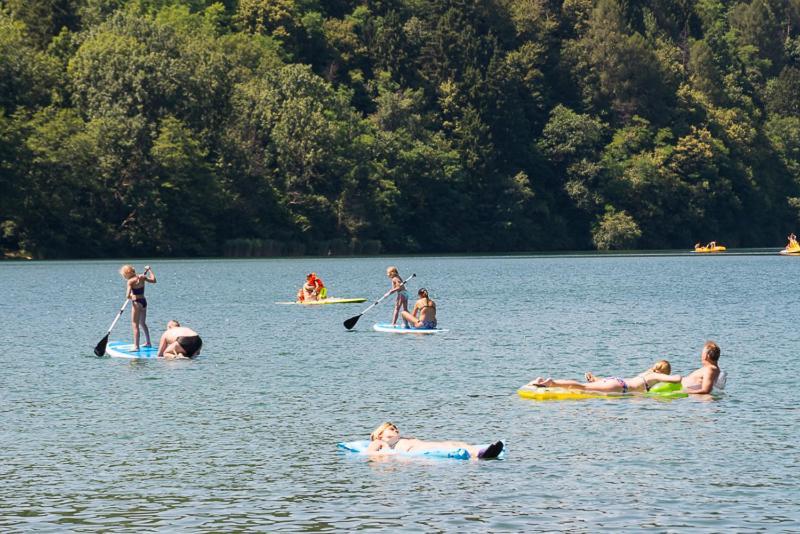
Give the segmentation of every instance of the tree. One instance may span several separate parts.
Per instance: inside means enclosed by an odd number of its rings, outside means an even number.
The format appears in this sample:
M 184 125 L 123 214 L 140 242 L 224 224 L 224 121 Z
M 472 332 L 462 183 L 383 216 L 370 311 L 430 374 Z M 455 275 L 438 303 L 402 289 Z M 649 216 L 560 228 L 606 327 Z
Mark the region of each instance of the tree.
M 592 231 L 592 239 L 598 250 L 618 250 L 634 248 L 638 240 L 641 236 L 641 232 L 635 220 L 628 214 L 624 211 L 618 212 L 611 206 L 606 206 L 605 214 L 599 218 Z

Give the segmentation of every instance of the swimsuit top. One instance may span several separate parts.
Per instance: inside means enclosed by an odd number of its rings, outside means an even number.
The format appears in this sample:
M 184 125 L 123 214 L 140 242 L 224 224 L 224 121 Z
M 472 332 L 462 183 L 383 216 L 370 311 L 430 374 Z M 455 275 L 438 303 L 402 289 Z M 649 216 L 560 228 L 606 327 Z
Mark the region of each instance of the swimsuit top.
M 132 294 L 138 296 L 140 296 L 144 294 L 144 286 L 143 286 L 139 288 L 132 288 L 131 291 Z
M 426 305 L 421 307 L 420 310 L 427 308 L 433 308 L 435 311 L 436 307 L 435 302 L 431 301 L 430 299 L 426 299 L 427 304 Z
M 645 376 L 646 373 L 642 373 L 644 374 L 637 375 L 636 379 L 637 378 L 641 378 L 643 381 L 646 392 L 649 392 L 651 386 L 649 384 Z

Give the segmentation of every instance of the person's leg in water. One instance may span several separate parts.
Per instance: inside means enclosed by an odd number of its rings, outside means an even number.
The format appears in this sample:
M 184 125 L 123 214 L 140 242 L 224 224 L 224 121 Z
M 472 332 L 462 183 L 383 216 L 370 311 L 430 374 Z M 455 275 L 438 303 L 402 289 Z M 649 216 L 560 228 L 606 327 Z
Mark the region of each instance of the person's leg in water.
M 145 335 L 146 342 L 145 347 L 152 347 L 151 338 L 150 339 L 149 329 L 146 323 L 147 308 L 145 304 L 141 309 L 139 317 L 139 324 L 141 328 Z

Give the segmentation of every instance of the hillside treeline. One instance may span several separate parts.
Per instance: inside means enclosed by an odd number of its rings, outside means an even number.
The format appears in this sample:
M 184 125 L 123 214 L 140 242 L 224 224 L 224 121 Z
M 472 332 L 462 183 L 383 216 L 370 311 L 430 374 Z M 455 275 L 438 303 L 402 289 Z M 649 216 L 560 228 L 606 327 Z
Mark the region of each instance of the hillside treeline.
M 3 253 L 43 258 L 158 255 L 171 256 L 219 255 L 248 243 L 272 252 L 471 252 L 575 249 L 682 248 L 713 239 L 729 246 L 777 245 L 797 227 L 800 210 L 800 0 L 251 0 L 212 2 L 197 0 L 0 0 L 0 247 Z

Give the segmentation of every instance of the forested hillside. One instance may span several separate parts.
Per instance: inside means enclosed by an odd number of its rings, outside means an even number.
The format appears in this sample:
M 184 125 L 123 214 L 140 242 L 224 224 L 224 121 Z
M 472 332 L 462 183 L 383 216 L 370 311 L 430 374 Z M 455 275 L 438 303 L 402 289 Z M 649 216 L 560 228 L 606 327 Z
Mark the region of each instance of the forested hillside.
M 246 0 L 221 2 L 153 0 L 0 0 L 0 247 L 3 253 L 43 258 L 112 256 L 412 252 L 461 252 L 684 247 L 714 239 L 729 246 L 779 245 L 800 220 L 800 0 Z

